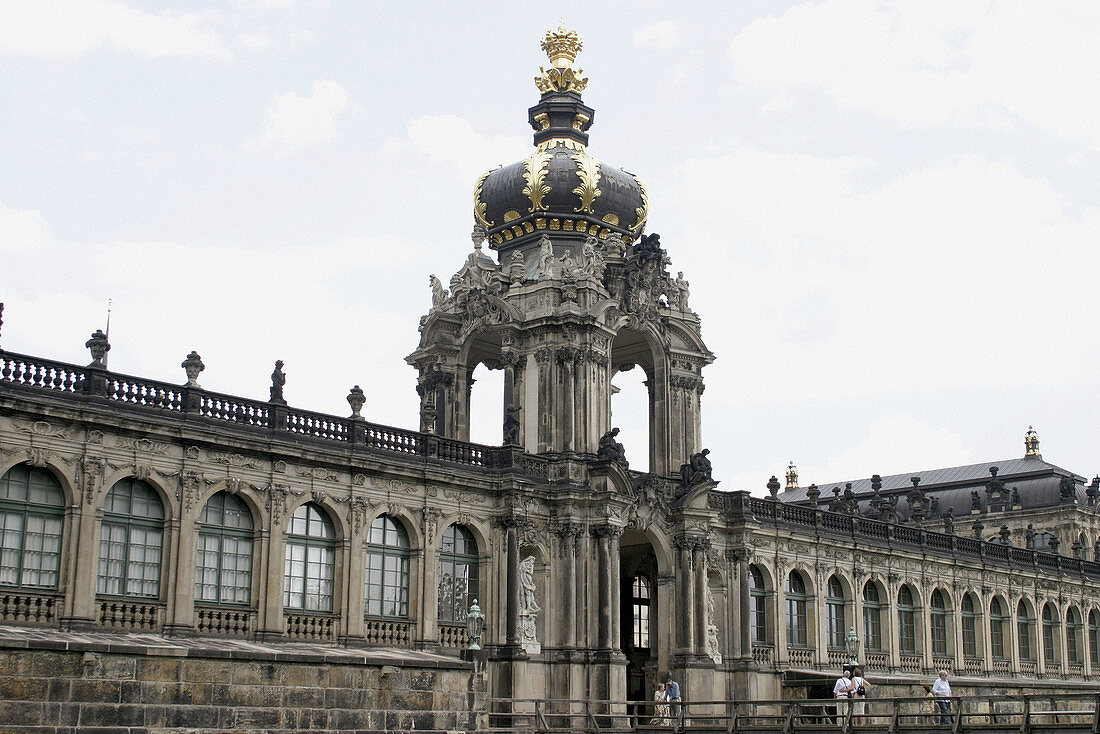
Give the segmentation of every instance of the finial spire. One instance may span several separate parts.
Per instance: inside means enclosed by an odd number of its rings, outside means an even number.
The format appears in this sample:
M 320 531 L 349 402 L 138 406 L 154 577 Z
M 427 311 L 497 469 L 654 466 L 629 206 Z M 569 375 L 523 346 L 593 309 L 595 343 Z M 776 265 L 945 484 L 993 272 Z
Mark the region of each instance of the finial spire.
M 1039 440 L 1037 434 L 1030 424 L 1025 435 L 1025 458 L 1029 458 L 1033 457 L 1041 459 L 1042 457 L 1039 448 Z
M 575 30 L 567 30 L 563 21 L 556 30 L 547 31 L 541 43 L 541 47 L 552 63 L 549 70 L 540 67 L 541 76 L 535 78 L 536 87 L 544 94 L 554 92 L 573 92 L 578 94 L 585 89 L 588 80 L 580 76 L 583 70 L 573 70 L 572 65 L 584 45 Z
M 786 482 L 785 489 L 789 490 L 798 488 L 798 473 L 793 460 L 789 464 L 786 474 Z

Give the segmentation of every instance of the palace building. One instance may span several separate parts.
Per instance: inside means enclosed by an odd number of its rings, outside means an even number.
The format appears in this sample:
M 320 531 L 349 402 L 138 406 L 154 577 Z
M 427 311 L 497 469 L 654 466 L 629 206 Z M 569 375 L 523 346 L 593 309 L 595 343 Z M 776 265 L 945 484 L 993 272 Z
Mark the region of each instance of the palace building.
M 650 197 L 638 176 L 592 158 L 586 146 L 596 113 L 581 100 L 587 81 L 573 65 L 582 42 L 562 27 L 542 42 L 551 64 L 535 79 L 541 96 L 528 113 L 535 145 L 527 159 L 484 173 L 473 186 L 474 246 L 447 285 L 432 276 L 432 308 L 421 320 L 419 346 L 405 359 L 419 373 L 419 431 L 378 425 L 363 417 L 364 391 L 351 388 L 348 417 L 315 413 L 287 404 L 281 362 L 275 367 L 268 401 L 214 393 L 201 387 L 202 356 L 189 353 L 178 385 L 109 371 L 105 334 L 92 334 L 87 366 L 0 350 L 0 685 L 4 706 L 24 705 L 27 723 L 63 726 L 66 710 L 110 720 L 109 706 L 143 725 L 191 716 L 247 730 L 248 716 L 301 727 L 303 705 L 325 726 L 355 728 L 472 728 L 487 696 L 627 700 L 650 699 L 656 680 L 672 673 L 689 699 L 708 700 L 826 696 L 856 637 L 859 661 L 881 692 L 910 695 L 937 670 L 948 669 L 956 691 L 1100 688 L 1100 483 L 1044 461 L 1032 430 L 1018 458 L 801 488 L 794 466 L 762 496 L 718 489 L 699 428 L 704 368 L 712 362 L 685 281 L 668 270 L 677 245 L 646 231 Z M 615 374 L 636 367 L 645 373 L 649 408 L 649 471 L 633 470 L 617 439 L 611 401 Z M 471 374 L 479 365 L 504 372 L 501 446 L 469 443 Z M 376 719 L 357 718 L 355 690 L 372 690 Z M 467 622 L 475 602 L 484 615 L 483 635 Z

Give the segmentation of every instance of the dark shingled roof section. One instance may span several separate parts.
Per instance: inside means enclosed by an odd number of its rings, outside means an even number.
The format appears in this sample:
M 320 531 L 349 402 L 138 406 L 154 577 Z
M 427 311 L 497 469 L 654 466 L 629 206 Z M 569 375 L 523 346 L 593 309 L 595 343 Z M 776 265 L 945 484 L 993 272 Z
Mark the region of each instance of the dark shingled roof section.
M 990 478 L 989 467 L 996 466 L 999 470 L 998 477 L 1011 489 L 1014 483 L 1018 483 L 1022 494 L 1025 486 L 1020 480 L 1045 476 L 1072 476 L 1079 485 L 1086 480 L 1082 477 L 1036 457 L 983 462 L 969 465 L 883 476 L 882 493 L 895 493 L 899 490 L 909 491 L 912 487 L 911 476 L 921 477 L 920 489 L 928 491 L 934 491 L 954 486 L 965 485 L 973 488 L 986 486 Z M 780 492 L 779 499 L 787 503 L 799 503 L 807 500 L 807 486 Z M 832 488 L 838 486 L 843 490 L 847 481 L 817 484 L 821 494 L 820 502 L 825 503 L 832 499 Z M 858 496 L 872 493 L 870 477 L 851 481 L 853 492 Z

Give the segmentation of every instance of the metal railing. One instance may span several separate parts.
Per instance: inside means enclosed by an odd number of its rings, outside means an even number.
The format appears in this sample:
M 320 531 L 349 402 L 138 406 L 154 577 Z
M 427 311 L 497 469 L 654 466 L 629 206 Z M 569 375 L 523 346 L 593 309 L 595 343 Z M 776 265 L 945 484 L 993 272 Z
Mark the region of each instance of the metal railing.
M 901 734 L 934 731 L 958 733 L 983 732 L 989 734 L 1049 731 L 1086 734 L 1100 734 L 1100 691 L 1070 694 L 1010 695 L 941 698 L 921 697 L 877 698 L 859 700 L 841 699 L 738 701 L 687 701 L 679 702 L 488 698 L 485 730 L 495 734 L 549 734 L 614 732 L 646 734 L 661 732 L 755 732 L 785 734 L 796 732 L 887 732 Z

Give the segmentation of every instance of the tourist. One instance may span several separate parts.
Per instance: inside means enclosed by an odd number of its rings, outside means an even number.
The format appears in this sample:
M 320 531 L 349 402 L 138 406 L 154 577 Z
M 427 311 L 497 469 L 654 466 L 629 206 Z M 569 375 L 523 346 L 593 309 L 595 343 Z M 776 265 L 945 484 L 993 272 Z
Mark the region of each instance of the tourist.
M 852 683 L 850 670 L 845 669 L 834 685 L 834 698 L 838 701 L 837 706 L 837 719 L 838 723 L 843 724 L 844 719 L 848 714 L 848 709 L 840 701 L 848 701 L 855 687 Z
M 925 705 L 921 708 L 928 713 L 928 723 L 936 723 L 937 717 L 936 713 L 937 707 L 935 699 L 933 695 L 931 686 L 928 684 L 921 684 L 924 691 Z
M 670 673 L 665 683 L 667 700 L 670 702 L 670 713 L 673 720 L 679 720 L 681 713 L 681 708 L 680 704 L 681 698 L 681 692 L 679 683 L 674 680 Z
M 932 693 L 936 700 L 940 712 L 939 723 L 942 725 L 951 725 L 951 702 L 950 698 L 952 694 L 950 685 L 948 681 L 948 670 L 941 670 L 938 677 L 934 682 L 931 689 Z
M 650 724 L 656 726 L 671 726 L 670 712 L 667 695 L 666 686 L 664 683 L 658 683 L 653 698 L 656 703 L 654 707 L 654 716 L 651 720 Z
M 863 723 L 863 715 L 865 714 L 866 704 L 864 700 L 871 686 L 866 682 L 861 669 L 857 667 L 853 671 L 851 682 L 853 687 L 850 697 L 855 700 L 852 705 L 853 711 L 854 723 L 858 725 Z

